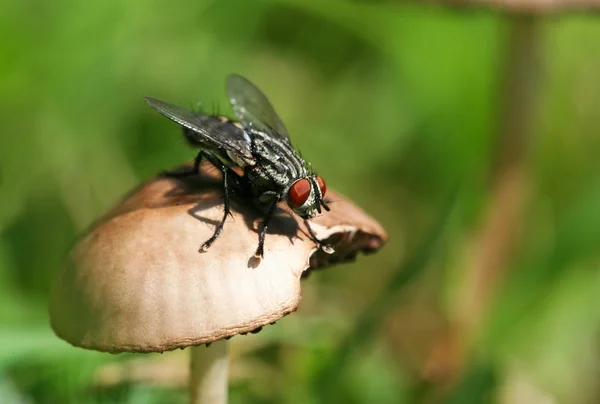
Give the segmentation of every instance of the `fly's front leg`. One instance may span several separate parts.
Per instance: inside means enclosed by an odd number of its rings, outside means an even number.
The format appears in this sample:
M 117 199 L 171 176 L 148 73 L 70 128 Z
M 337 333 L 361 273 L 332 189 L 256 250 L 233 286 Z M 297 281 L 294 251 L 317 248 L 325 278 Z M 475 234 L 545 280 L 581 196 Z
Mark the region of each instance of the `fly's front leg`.
M 224 209 L 223 216 L 218 225 L 217 225 L 213 234 L 208 240 L 204 242 L 199 251 L 207 251 L 213 243 L 219 236 L 223 228 L 228 215 L 231 216 L 230 205 L 230 196 L 231 190 L 229 184 L 230 176 L 234 176 L 236 183 L 240 183 L 236 173 L 212 155 L 204 152 L 200 152 L 206 159 L 222 171 L 224 188 Z
M 315 242 L 322 250 L 328 254 L 332 254 L 335 252 L 334 248 L 330 245 L 325 243 L 317 238 L 314 232 L 310 226 L 310 225 L 309 221 L 305 219 L 304 221 L 305 225 L 308 230 L 311 240 Z
M 264 245 L 265 237 L 267 230 L 269 224 L 273 216 L 278 202 L 279 202 L 279 198 L 276 198 L 271 204 L 263 222 L 263 226 L 259 236 L 259 242 L 258 247 L 254 255 L 255 257 L 260 259 L 264 257 Z

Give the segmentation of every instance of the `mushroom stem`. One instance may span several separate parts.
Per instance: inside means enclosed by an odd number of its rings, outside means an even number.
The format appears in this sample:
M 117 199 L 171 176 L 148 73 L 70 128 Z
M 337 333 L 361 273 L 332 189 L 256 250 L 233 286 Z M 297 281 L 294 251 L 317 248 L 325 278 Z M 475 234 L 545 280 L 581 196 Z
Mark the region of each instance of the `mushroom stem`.
M 223 404 L 227 403 L 228 378 L 228 341 L 222 340 L 212 343 L 210 347 L 202 346 L 195 346 L 191 347 L 191 359 L 190 388 L 191 394 L 190 399 L 190 403 L 195 404 Z

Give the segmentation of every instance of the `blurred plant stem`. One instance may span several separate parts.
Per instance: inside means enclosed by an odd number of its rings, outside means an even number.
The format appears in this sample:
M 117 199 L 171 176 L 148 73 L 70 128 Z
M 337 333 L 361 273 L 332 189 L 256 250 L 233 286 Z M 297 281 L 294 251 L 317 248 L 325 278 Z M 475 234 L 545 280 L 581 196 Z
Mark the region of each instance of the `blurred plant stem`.
M 423 371 L 424 379 L 450 386 L 461 376 L 471 345 L 484 321 L 486 309 L 494 298 L 497 287 L 502 281 L 518 241 L 529 191 L 528 149 L 536 121 L 540 79 L 542 72 L 540 60 L 541 45 L 541 18 L 533 14 L 521 15 L 514 14 L 509 17 L 504 66 L 499 80 L 501 97 L 497 137 L 495 143 L 495 160 L 491 169 L 489 202 L 480 222 L 468 237 L 459 265 L 464 271 L 463 284 L 456 289 L 459 293 L 451 322 L 446 332 L 433 346 Z

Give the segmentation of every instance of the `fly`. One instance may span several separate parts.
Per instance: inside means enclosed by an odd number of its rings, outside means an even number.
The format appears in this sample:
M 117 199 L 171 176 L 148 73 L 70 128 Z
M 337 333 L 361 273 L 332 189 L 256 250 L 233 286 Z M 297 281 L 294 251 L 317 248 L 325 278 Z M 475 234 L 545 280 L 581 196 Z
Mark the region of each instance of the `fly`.
M 286 128 L 265 95 L 250 81 L 239 75 L 231 75 L 227 78 L 226 89 L 233 114 L 240 122 L 235 122 L 224 117 L 198 113 L 145 96 L 147 103 L 161 114 L 183 126 L 185 137 L 192 146 L 200 149 L 190 171 L 177 175 L 182 176 L 198 174 L 201 161 L 205 159 L 222 171 L 224 186 L 224 213 L 212 236 L 202 244 L 200 251 L 207 251 L 219 236 L 230 211 L 231 188 L 235 185 L 247 190 L 266 211 L 259 236 L 255 257 L 260 258 L 264 256 L 265 235 L 278 203 L 285 199 L 289 207 L 303 219 L 311 239 L 325 252 L 333 254 L 334 249 L 317 238 L 308 221 L 321 213 L 321 209 L 330 210 L 324 199 L 326 188 L 325 182 L 299 154 L 292 145 Z M 240 167 L 244 174 L 240 176 L 233 168 Z

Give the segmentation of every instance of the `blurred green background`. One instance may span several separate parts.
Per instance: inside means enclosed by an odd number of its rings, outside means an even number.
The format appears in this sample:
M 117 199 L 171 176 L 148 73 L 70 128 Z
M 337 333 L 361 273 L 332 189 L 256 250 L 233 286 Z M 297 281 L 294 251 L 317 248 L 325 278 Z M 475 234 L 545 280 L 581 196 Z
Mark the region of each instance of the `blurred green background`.
M 381 253 L 314 273 L 304 283 L 300 310 L 256 335 L 232 338 L 230 402 L 235 403 L 589 403 L 600 402 L 600 66 L 600 22 L 596 16 L 573 14 L 543 18 L 519 17 L 496 12 L 388 2 L 275 0 L 58 2 L 4 1 L 0 10 L 0 403 L 161 403 L 186 401 L 186 354 L 181 352 L 142 356 L 101 354 L 74 348 L 55 337 L 49 327 L 46 309 L 50 280 L 75 236 L 138 182 L 194 156 L 175 126 L 146 105 L 141 96 L 151 96 L 185 106 L 201 101 L 210 110 L 229 111 L 224 91 L 225 75 L 234 72 L 247 76 L 268 94 L 297 145 L 333 188 L 345 194 L 383 223 L 391 238 Z

